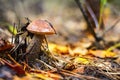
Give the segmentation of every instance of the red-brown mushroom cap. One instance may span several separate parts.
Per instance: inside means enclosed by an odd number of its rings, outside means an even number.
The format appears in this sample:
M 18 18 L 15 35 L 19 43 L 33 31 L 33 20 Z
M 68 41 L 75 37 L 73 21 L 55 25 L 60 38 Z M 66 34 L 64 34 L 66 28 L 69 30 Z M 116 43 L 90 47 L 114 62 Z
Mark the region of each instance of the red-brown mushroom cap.
M 28 25 L 27 30 L 32 33 L 35 34 L 42 34 L 40 35 L 46 34 L 50 35 L 51 34 L 55 34 L 55 32 L 50 24 L 50 23 L 45 20 L 42 20 L 38 19 L 36 20 L 35 20 Z

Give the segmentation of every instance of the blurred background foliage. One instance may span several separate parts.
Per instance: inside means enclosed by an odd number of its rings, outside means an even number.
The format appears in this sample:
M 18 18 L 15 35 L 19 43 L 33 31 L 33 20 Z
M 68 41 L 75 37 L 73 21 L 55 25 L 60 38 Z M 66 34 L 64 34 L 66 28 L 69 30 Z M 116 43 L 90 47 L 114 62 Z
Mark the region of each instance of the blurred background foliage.
M 73 0 L 69 1 L 59 0 L 33 0 L 35 1 L 31 0 L 0 0 L 0 13 L 1 11 L 0 16 L 0 21 L 16 22 L 16 20 L 26 17 L 31 18 L 35 17 L 43 13 L 49 13 L 47 14 L 51 13 L 49 14 L 53 13 L 52 14 L 56 13 L 53 11 L 57 10 L 55 11 L 60 12 L 62 8 L 66 6 L 67 5 L 71 5 L 73 2 Z
M 120 9 L 120 1 L 118 0 L 108 0 L 108 2 L 114 5 L 117 5 L 115 7 Z
M 0 0 L 0 27 L 4 28 L 6 26 L 13 25 L 13 23 L 19 24 L 18 23 L 19 19 L 21 23 L 24 24 L 28 21 L 24 18 L 26 17 L 30 19 L 31 20 L 33 20 L 37 18 L 45 19 L 51 22 L 59 35 L 54 37 L 58 39 L 59 40 L 55 40 L 59 43 L 61 41 L 59 41 L 60 39 L 64 40 L 71 40 L 72 42 L 76 42 L 74 41 L 78 40 L 78 36 L 80 38 L 85 36 L 82 31 L 84 31 L 86 28 L 86 24 L 82 15 L 82 14 L 79 9 L 74 0 Z M 118 0 L 106 0 L 108 1 L 106 6 L 107 8 L 106 7 L 104 14 L 106 15 L 103 15 L 104 17 L 105 24 L 108 24 L 107 26 L 108 26 L 112 25 L 110 24 L 111 22 L 106 23 L 108 19 L 106 18 L 111 17 L 115 19 L 120 15 L 120 1 Z M 81 0 L 82 4 L 85 0 Z M 62 35 L 64 38 L 64 39 L 61 37 Z M 54 38 L 53 41 L 55 41 Z M 62 42 L 63 44 L 65 43 L 63 42 Z M 11 27 L 10 29 L 12 29 Z M 119 30 L 118 28 L 117 30 Z M 113 15 L 110 15 L 111 14 Z
M 55 15 L 59 15 L 63 13 L 67 13 L 66 10 L 68 9 L 72 9 L 73 12 L 73 14 L 75 9 L 73 8 L 77 7 L 74 1 L 75 0 L 68 0 L 70 1 L 66 0 L 0 0 L 0 21 L 15 22 L 17 21 L 15 20 L 22 19 L 25 17 L 29 17 L 27 18 L 33 19 L 39 16 L 44 13 L 48 13 L 49 16 L 49 14 L 52 15 L 50 14 Z M 109 0 L 107 1 L 111 3 L 109 4 L 116 5 L 114 6 L 118 9 L 120 9 L 120 1 L 118 0 Z

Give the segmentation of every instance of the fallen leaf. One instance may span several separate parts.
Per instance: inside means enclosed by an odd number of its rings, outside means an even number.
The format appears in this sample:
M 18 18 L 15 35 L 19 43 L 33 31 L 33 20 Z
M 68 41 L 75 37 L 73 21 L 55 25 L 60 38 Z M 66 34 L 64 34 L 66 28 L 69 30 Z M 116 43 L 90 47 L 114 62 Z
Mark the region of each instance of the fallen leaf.
M 33 70 L 31 69 L 30 72 L 27 74 L 34 77 L 40 78 L 44 80 L 59 80 L 63 78 L 58 74 L 57 73 L 53 73 L 51 71 L 43 71 L 43 70 Z M 30 74 L 29 74 L 30 73 Z
M 13 45 L 11 44 L 7 41 L 0 38 L 0 52 L 13 48 Z
M 34 77 L 44 80 L 55 80 L 53 79 L 48 76 L 44 74 L 34 74 Z
M 116 57 L 116 53 L 104 50 L 89 50 L 89 54 L 91 54 L 97 57 L 103 58 L 107 58 Z
M 13 80 L 37 80 L 39 80 L 34 78 L 34 79 L 32 77 L 28 76 L 21 77 L 15 76 L 14 75 Z
M 9 62 L 1 58 L 0 59 L 4 64 L 8 66 L 16 72 L 16 74 L 21 75 L 25 75 L 26 73 L 23 68 L 23 66 L 18 63 L 12 64 Z
M 88 51 L 87 49 L 79 47 L 77 47 L 73 49 L 69 48 L 69 53 L 71 56 L 78 55 L 86 55 Z
M 59 45 L 51 43 L 49 43 L 49 50 L 54 53 L 67 54 L 68 54 L 68 47 L 67 46 Z
M 74 64 L 89 64 L 91 62 L 89 61 L 88 60 L 88 59 L 80 57 L 76 57 L 74 60 Z
M 84 72 L 84 68 L 86 67 L 83 66 L 78 67 L 77 69 L 73 70 L 73 72 L 83 74 Z

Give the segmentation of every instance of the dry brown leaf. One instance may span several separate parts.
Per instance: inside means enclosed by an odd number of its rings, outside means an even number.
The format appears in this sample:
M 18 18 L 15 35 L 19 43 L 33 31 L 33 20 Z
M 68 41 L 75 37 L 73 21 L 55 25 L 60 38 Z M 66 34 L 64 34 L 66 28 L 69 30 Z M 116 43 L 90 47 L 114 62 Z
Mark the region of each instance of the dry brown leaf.
M 78 67 L 77 69 L 73 70 L 73 72 L 78 73 L 79 73 L 83 74 L 84 72 L 84 66 L 80 66 L 82 67 Z
M 13 44 L 11 44 L 7 41 L 4 40 L 0 38 L 0 52 L 13 48 Z

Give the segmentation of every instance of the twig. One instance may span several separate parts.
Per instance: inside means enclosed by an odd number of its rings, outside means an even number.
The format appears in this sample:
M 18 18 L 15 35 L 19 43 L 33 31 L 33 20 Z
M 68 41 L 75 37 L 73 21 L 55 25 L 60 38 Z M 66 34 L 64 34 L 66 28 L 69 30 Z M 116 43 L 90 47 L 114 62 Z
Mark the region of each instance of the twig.
M 95 28 L 96 26 L 98 29 L 99 25 L 99 24 L 95 14 L 88 3 L 87 2 L 86 0 L 85 0 L 86 2 L 86 6 L 88 10 L 88 11 L 92 18 L 95 24 Z
M 55 68 L 47 64 L 43 61 L 38 59 L 36 59 L 37 61 L 43 64 L 48 67 L 48 68 L 52 70 L 55 69 Z
M 96 36 L 96 32 L 95 34 L 93 27 L 92 29 L 92 25 L 91 25 L 89 20 L 88 17 L 88 16 L 82 6 L 80 1 L 79 0 L 75 0 L 75 1 L 82 13 L 84 18 L 85 18 L 86 21 L 89 29 L 91 32 L 91 33 L 95 39 L 97 43 L 98 42 L 101 40 Z
M 111 74 L 120 75 L 120 72 L 112 73 L 114 72 L 109 72 L 109 74 Z
M 14 48 L 9 51 L 10 54 L 12 54 L 20 45 L 22 41 L 26 38 L 27 34 L 26 32 L 25 35 L 18 45 L 14 47 Z
M 120 22 L 120 18 L 118 18 L 111 27 L 104 31 L 102 36 L 104 37 L 106 35 L 104 34 L 111 30 Z
M 74 72 L 61 69 L 60 68 L 60 73 L 67 76 L 72 76 L 80 79 L 81 80 L 100 80 L 100 79 L 90 76 L 83 75 L 76 73 L 74 73 Z

